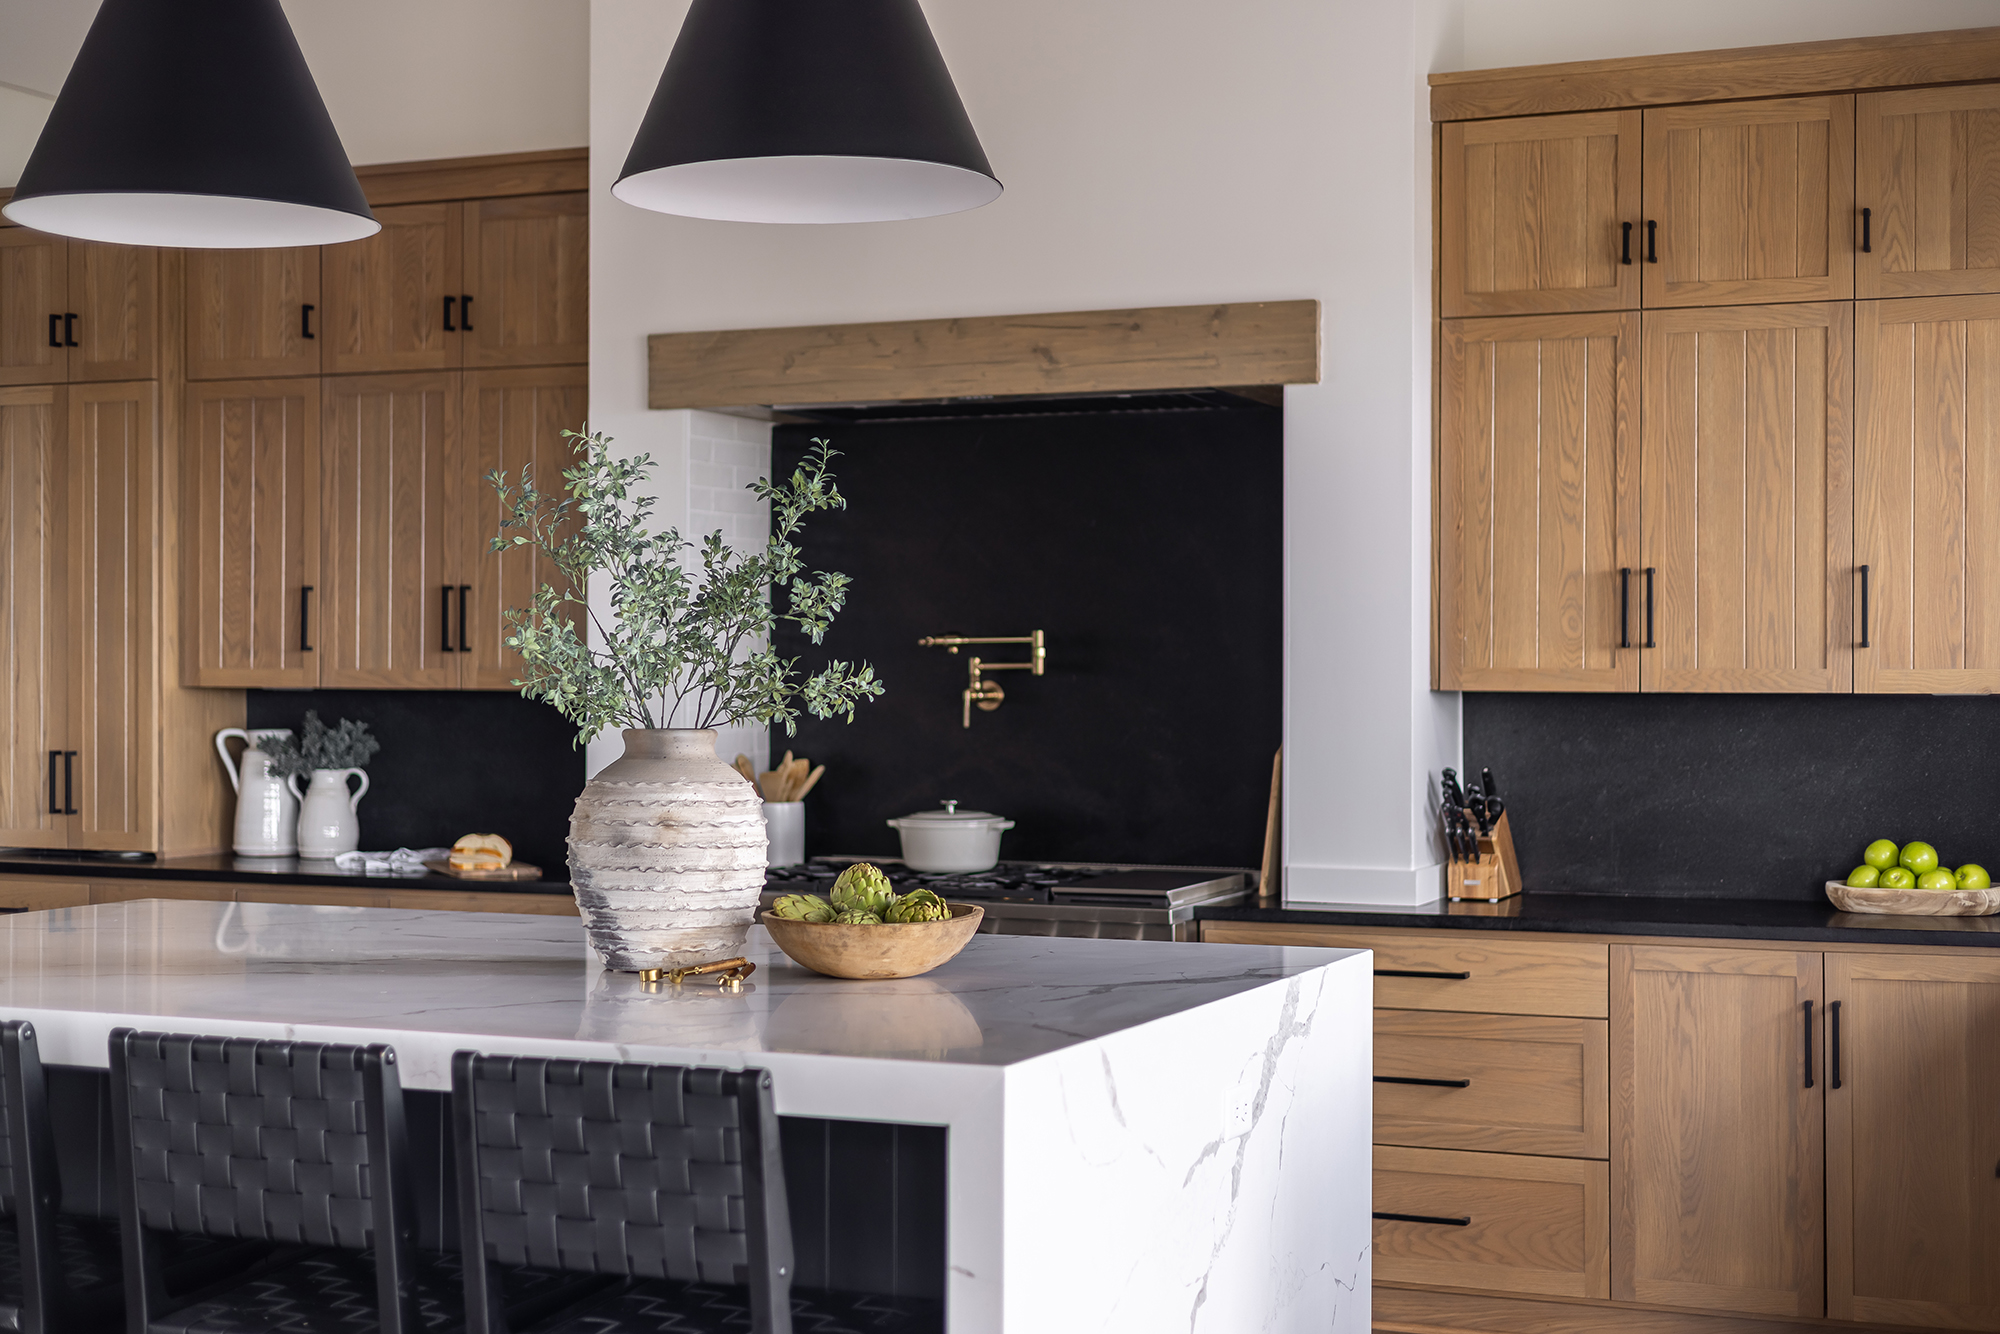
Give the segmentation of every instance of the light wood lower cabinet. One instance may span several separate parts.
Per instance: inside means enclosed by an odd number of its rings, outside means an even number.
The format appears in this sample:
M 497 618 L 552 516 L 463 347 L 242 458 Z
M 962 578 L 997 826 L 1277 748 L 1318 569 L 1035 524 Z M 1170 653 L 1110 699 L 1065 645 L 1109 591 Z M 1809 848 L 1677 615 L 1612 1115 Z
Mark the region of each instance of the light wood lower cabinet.
M 1375 1013 L 1375 1143 L 1603 1159 L 1608 1153 L 1607 1041 L 1605 1021 L 1534 1016 L 1439 1013 L 1383 1009 Z
M 1576 1297 L 1608 1296 L 1607 1169 L 1605 1162 L 1378 1146 L 1374 1163 L 1374 1274 L 1377 1279 Z
M 135 878 L 91 882 L 79 877 L 0 875 L 0 910 L 32 910 L 155 899 L 364 907 L 390 907 L 439 911 L 498 912 L 537 915 L 576 916 L 578 909 L 572 895 L 395 888 L 389 885 L 366 883 L 352 887 L 273 885 Z

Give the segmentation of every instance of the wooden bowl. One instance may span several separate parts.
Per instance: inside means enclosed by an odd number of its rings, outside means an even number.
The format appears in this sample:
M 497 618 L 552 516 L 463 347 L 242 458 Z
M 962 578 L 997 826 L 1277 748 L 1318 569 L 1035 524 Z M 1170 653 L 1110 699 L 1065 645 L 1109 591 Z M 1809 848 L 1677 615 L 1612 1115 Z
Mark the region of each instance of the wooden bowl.
M 1910 889 L 1850 887 L 1839 881 L 1827 881 L 1826 893 L 1835 906 L 1844 912 L 1928 916 L 1982 916 L 2000 912 L 2000 889 L 1937 891 Z
M 952 916 L 947 920 L 922 923 L 864 925 L 808 922 L 780 917 L 767 910 L 759 918 L 779 948 L 796 963 L 821 974 L 848 979 L 883 979 L 911 977 L 929 972 L 956 956 L 978 930 L 984 909 L 972 904 L 948 903 Z

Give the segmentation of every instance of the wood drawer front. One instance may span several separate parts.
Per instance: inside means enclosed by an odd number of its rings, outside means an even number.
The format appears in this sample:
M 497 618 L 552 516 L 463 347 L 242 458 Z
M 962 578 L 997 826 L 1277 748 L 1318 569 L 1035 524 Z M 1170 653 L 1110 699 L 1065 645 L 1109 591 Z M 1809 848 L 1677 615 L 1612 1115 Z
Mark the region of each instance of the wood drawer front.
M 1383 1146 L 1374 1154 L 1374 1274 L 1375 1280 L 1601 1299 L 1609 1295 L 1607 1162 Z M 1384 1213 L 1469 1222 L 1384 1220 Z
M 65 877 L 42 877 L 0 876 L 0 909 L 31 911 L 84 905 L 90 902 L 89 885 L 80 879 Z
M 1607 1024 L 1603 1020 L 1379 1010 L 1375 1014 L 1374 1139 L 1378 1144 L 1602 1159 L 1608 1156 Z M 1454 1081 L 1440 1084 L 1397 1083 L 1410 1079 Z
M 1608 1011 L 1608 945 L 1505 937 L 1496 932 L 1438 929 L 1398 932 L 1279 923 L 1208 921 L 1201 924 L 1203 941 L 1370 949 L 1375 951 L 1375 1005 L 1382 1008 L 1606 1018 Z

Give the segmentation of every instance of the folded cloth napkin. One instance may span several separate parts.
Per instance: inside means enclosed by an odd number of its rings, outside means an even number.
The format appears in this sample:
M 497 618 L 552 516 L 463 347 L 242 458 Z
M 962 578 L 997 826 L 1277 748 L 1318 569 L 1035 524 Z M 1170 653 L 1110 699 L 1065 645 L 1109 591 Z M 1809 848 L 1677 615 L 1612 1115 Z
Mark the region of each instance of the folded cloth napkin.
M 403 874 L 420 873 L 426 870 L 423 864 L 425 860 L 443 860 L 449 857 L 451 849 L 434 847 L 421 849 L 398 848 L 392 851 L 352 851 L 336 855 L 334 863 L 339 869 L 349 871 L 360 870 L 367 874 Z

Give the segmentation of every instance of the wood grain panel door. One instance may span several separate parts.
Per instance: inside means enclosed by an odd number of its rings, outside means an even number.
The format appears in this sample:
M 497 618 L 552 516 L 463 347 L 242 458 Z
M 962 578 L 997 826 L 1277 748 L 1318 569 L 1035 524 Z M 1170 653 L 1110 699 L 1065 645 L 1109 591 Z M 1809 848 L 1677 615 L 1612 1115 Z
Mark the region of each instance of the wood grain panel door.
M 1856 207 L 1866 212 L 1855 260 L 1855 295 L 1865 298 L 2000 292 L 2000 84 L 1862 94 L 1856 101 Z
M 65 321 L 65 336 L 75 336 L 70 350 L 69 379 L 73 382 L 153 380 L 159 376 L 159 252 L 158 248 L 74 241 L 68 243 L 69 301 Z
M 70 747 L 78 752 L 75 771 L 76 803 L 69 845 L 73 848 L 146 851 L 156 847 L 158 764 L 158 509 L 160 456 L 157 383 L 144 382 L 73 386 L 69 391 L 68 420 L 69 449 Z
M 1839 1004 L 1839 1082 L 1827 1091 L 1828 1316 L 1845 1320 L 1985 1330 L 2000 1328 L 2000 1190 L 2000 962 L 1980 951 L 1942 951 L 1919 955 L 1827 954 L 1826 995 L 1829 1007 Z
M 321 627 L 313 639 L 320 662 L 319 684 L 326 688 L 452 689 L 462 679 L 455 610 L 459 585 L 465 580 L 454 518 L 464 478 L 459 446 L 460 377 L 455 372 L 372 377 L 342 377 L 325 380 L 322 429 L 323 595 L 316 597 Z
M 1641 651 L 1643 689 L 1674 691 L 1845 692 L 1851 680 L 1849 570 L 1852 549 L 1851 304 L 1822 303 L 1646 313 L 1644 423 L 1641 467 L 1644 634 L 1655 645 Z
M 184 314 L 188 379 L 193 380 L 237 379 L 313 375 L 321 372 L 321 332 L 327 324 L 321 301 L 320 248 L 309 246 L 255 250 L 190 250 L 186 252 Z
M 1855 639 L 1855 690 L 1864 692 L 1993 693 L 2000 690 L 2000 296 L 1963 296 L 1857 303 L 1855 597 L 1858 605 L 1866 566 L 1867 608 Z
M 464 204 L 464 295 L 460 315 L 466 342 L 464 363 L 468 368 L 585 363 L 588 359 L 588 195 L 579 193 L 472 201 Z
M 321 532 L 320 381 L 316 378 L 198 383 L 188 388 L 186 433 L 183 440 L 185 527 L 190 539 L 183 591 L 184 682 L 193 686 L 309 688 L 319 684 L 319 655 L 313 640 L 319 621 Z
M 1610 995 L 1612 1263 L 1610 1296 L 1617 1300 L 1774 1316 L 1819 1316 L 1824 1304 L 1823 1187 L 1824 1071 L 1817 1020 L 1822 996 L 1821 956 L 1814 952 L 1613 945 Z
M 465 590 L 464 687 L 478 689 L 513 690 L 524 669 L 518 653 L 506 646 L 508 610 L 529 608 L 543 583 L 568 591 L 569 585 L 544 557 L 529 547 L 494 553 L 490 541 L 501 532 L 502 509 L 486 475 L 498 469 L 516 483 L 524 466 L 530 468 L 538 489 L 560 493 L 563 471 L 573 465 L 579 451 L 561 432 L 583 429 L 587 411 L 587 367 L 579 366 L 524 370 L 470 372 L 464 377 L 468 468 L 462 491 L 463 568 L 471 585 Z
M 1447 316 L 1482 316 L 1638 308 L 1640 293 L 1639 253 L 1632 248 L 1640 219 L 1641 112 L 1628 110 L 1446 124 L 1442 130 L 1442 313 Z
M 67 440 L 64 432 L 66 391 L 56 386 L 0 388 L 0 660 L 9 666 L 0 695 L 0 843 L 10 846 L 56 848 L 67 845 L 69 821 L 61 812 L 60 753 L 68 744 L 69 607 L 67 597 Z
M 0 227 L 0 385 L 60 384 L 69 378 L 69 353 L 65 345 L 63 314 L 69 310 L 68 241 L 21 227 Z
M 1850 95 L 1647 109 L 1645 113 L 1644 209 L 1647 227 L 1643 290 L 1647 307 L 1835 300 L 1849 298 L 1853 290 L 1853 99 Z
M 1638 482 L 1628 447 L 1635 433 L 1639 320 L 1635 313 L 1444 321 L 1440 482 L 1440 671 L 1442 688 L 1490 690 L 1634 690 L 1639 685 L 1639 655 L 1626 614 L 1638 519 Z
M 461 291 L 461 206 L 453 202 L 393 206 L 374 210 L 382 230 L 367 238 L 321 249 L 326 315 L 322 333 L 322 369 L 329 373 L 399 371 L 458 368 L 463 358 L 463 339 L 455 314 Z M 455 318 L 446 320 L 446 297 L 450 297 Z

